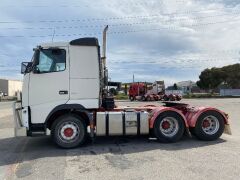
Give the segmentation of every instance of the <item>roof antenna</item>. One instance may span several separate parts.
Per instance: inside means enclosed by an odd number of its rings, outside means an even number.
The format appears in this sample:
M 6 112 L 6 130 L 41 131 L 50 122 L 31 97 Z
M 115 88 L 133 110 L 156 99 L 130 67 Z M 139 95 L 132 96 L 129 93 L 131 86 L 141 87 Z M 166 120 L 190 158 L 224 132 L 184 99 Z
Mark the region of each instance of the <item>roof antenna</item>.
M 52 38 L 52 42 L 53 42 L 55 35 L 55 26 L 54 28 Z

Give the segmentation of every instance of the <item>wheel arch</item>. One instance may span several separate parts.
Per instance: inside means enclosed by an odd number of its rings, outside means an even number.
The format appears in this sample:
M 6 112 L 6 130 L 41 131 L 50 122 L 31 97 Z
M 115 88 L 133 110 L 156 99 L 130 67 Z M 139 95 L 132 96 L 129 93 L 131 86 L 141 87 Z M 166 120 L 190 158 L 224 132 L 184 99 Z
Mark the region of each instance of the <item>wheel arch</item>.
M 188 123 L 190 127 L 195 127 L 196 124 L 200 116 L 204 113 L 209 111 L 213 111 L 218 113 L 223 117 L 224 121 L 225 124 L 229 124 L 229 122 L 228 115 L 222 111 L 218 109 L 210 107 L 202 107 L 196 112 L 192 112 L 195 114 L 190 114 L 192 115 L 188 116 Z
M 153 128 L 156 120 L 160 115 L 166 112 L 174 112 L 178 114 L 179 116 L 180 114 L 180 116 L 184 122 L 185 128 L 188 128 L 189 127 L 188 124 L 186 117 L 182 114 L 182 112 L 176 109 L 169 107 L 160 107 L 155 109 L 150 113 L 152 114 L 150 118 L 149 127 L 151 129 Z
M 84 106 L 83 106 L 79 104 L 65 104 L 57 106 L 49 113 L 45 121 L 45 124 L 46 128 L 51 129 L 53 123 L 57 118 L 61 116 L 69 113 L 74 114 L 79 116 L 86 121 L 87 126 L 88 125 L 90 120 L 89 113 Z

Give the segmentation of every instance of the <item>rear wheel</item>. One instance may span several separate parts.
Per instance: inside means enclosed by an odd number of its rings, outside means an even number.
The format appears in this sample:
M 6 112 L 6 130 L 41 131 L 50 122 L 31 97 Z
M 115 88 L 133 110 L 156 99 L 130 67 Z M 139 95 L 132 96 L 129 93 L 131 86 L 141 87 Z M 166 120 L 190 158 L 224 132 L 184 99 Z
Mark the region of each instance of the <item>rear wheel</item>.
M 52 127 L 51 134 L 54 142 L 59 146 L 63 148 L 74 148 L 84 143 L 86 139 L 87 130 L 86 129 L 86 125 L 85 123 L 79 116 L 70 114 L 71 115 L 65 115 L 60 117 L 56 119 Z
M 163 99 L 165 100 L 163 101 L 168 101 L 170 99 L 166 96 L 165 95 Z
M 185 128 L 184 123 L 182 118 L 179 114 L 175 112 L 169 111 L 170 112 L 165 112 L 160 115 L 156 120 L 155 124 L 154 125 L 154 133 L 160 142 L 176 142 L 182 138 L 184 131 Z
M 142 96 L 141 100 L 144 101 L 146 101 L 146 97 L 144 96 Z
M 222 134 L 224 130 L 224 120 L 221 114 L 215 111 L 208 111 L 202 114 L 201 114 L 197 121 L 196 125 L 194 129 L 194 133 L 198 139 L 208 141 L 210 141 L 218 139 Z

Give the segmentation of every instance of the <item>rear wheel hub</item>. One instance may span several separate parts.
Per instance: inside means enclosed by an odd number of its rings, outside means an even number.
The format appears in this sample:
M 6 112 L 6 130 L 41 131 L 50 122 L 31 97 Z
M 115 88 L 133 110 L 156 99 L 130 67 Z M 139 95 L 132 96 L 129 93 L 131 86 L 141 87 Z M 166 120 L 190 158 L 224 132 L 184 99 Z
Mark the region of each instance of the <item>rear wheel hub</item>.
M 166 121 L 165 120 L 162 124 L 162 128 L 165 129 L 169 129 L 170 127 L 170 123 Z
M 166 117 L 161 121 L 160 126 L 160 130 L 163 135 L 169 137 L 173 137 L 179 130 L 179 125 L 177 119 L 176 119 L 173 117 Z
M 206 134 L 211 135 L 215 134 L 219 129 L 220 125 L 218 119 L 214 116 L 210 115 L 206 117 L 205 117 L 202 123 L 202 129 Z
M 208 120 L 204 120 L 203 123 L 203 125 L 201 125 L 205 128 L 206 128 L 210 126 L 210 122 Z

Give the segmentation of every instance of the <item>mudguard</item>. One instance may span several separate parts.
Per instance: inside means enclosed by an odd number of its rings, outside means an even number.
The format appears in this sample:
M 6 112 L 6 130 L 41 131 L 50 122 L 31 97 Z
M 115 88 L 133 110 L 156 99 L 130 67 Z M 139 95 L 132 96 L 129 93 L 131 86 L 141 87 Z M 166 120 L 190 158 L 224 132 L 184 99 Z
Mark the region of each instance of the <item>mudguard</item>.
M 151 128 L 155 127 L 154 126 L 155 121 L 160 114 L 164 112 L 171 111 L 178 113 L 182 118 L 183 119 L 185 123 L 185 127 L 188 128 L 188 126 L 189 128 L 188 123 L 186 118 L 180 110 L 170 107 L 166 107 L 162 106 L 164 107 L 158 107 L 152 110 L 150 113 L 149 127 Z
M 222 116 L 224 119 L 225 124 L 227 125 L 229 124 L 228 115 L 223 112 L 222 111 L 212 107 L 194 107 L 196 108 L 192 108 L 188 109 L 188 110 L 185 116 L 186 116 L 186 117 L 189 127 L 195 127 L 197 121 L 200 115 L 205 112 L 210 111 L 215 111 L 222 115 Z

